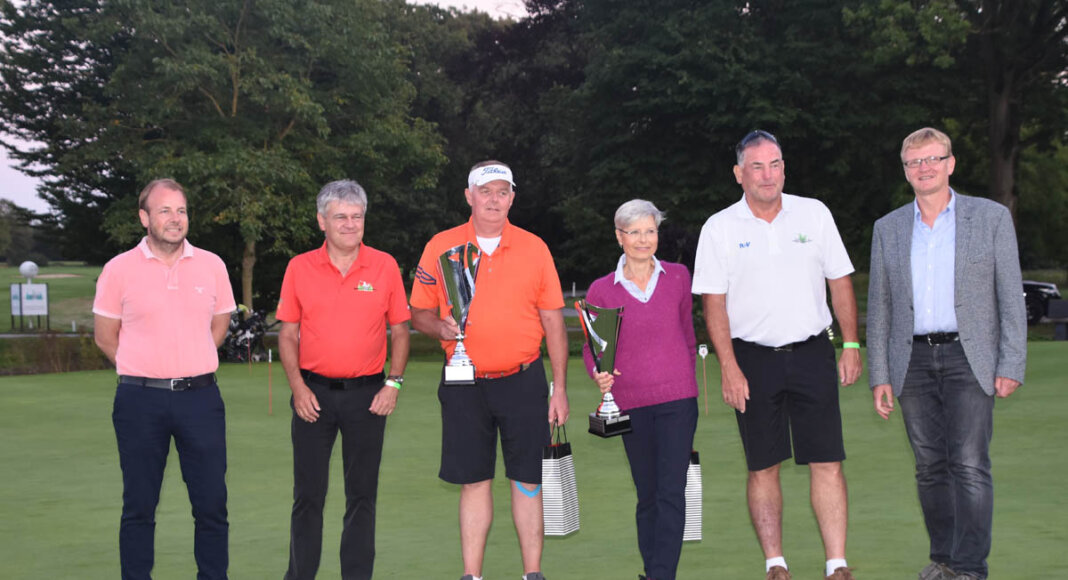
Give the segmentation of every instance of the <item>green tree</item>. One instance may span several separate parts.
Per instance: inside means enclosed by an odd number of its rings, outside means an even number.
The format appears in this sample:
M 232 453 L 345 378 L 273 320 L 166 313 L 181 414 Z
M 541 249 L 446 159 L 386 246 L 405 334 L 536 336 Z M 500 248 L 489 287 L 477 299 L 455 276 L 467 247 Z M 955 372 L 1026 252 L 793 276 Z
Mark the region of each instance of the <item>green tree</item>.
M 621 202 L 637 197 L 651 199 L 670 214 L 661 235 L 659 255 L 691 266 L 700 228 L 709 215 L 740 199 L 741 193 L 732 174 L 735 142 L 757 127 L 775 133 L 782 141 L 787 170 L 787 191 L 820 198 L 832 208 L 855 263 L 865 264 L 871 224 L 902 179 L 894 154 L 897 128 L 913 122 L 922 106 L 889 101 L 867 87 L 889 86 L 890 81 L 868 61 L 855 58 L 857 43 L 843 19 L 840 0 L 738 2 L 723 0 L 696 3 L 683 0 L 646 1 L 586 0 L 578 16 L 589 54 L 581 85 L 564 103 L 574 110 L 574 125 L 561 155 L 575 181 L 566 201 L 570 250 L 588 262 L 592 251 L 596 262 L 610 265 L 615 249 L 611 223 L 612 212 Z
M 6 261 L 9 266 L 17 266 L 28 259 L 42 266 L 47 266 L 51 259 L 58 257 L 55 247 L 47 229 L 43 228 L 38 215 L 27 209 L 20 207 L 8 200 L 0 200 L 0 260 Z
M 1021 192 L 1017 215 L 1021 262 L 1025 268 L 1055 268 L 1068 269 L 1068 228 L 1063 227 L 1068 220 L 1068 146 L 1059 141 L 1054 146 L 1051 154 L 1032 146 L 1021 152 L 1018 187 Z
M 404 77 L 406 61 L 385 25 L 384 5 L 374 0 L 237 0 L 161 3 L 148 0 L 121 0 L 85 9 L 91 22 L 121 22 L 119 30 L 102 29 L 103 35 L 75 36 L 73 43 L 95 46 L 121 41 L 122 52 L 112 53 L 99 88 L 100 102 L 79 111 L 85 121 L 73 137 L 82 148 L 102 158 L 123 160 L 118 170 L 131 183 L 142 183 L 157 176 L 173 176 L 188 187 L 196 234 L 230 263 L 240 262 L 241 300 L 251 306 L 254 298 L 253 271 L 260 255 L 277 256 L 279 261 L 315 243 L 313 196 L 324 181 L 354 177 L 369 190 L 375 219 L 367 235 L 386 251 L 407 250 L 412 245 L 403 224 L 433 210 L 437 202 L 429 194 L 443 160 L 441 145 L 431 126 L 409 114 L 414 91 Z M 141 233 L 134 219 L 135 189 L 111 193 L 103 226 L 112 238 L 127 243 Z M 35 36 L 25 34 L 12 40 L 36 51 Z M 47 15 L 52 2 L 37 1 L 26 6 Z M 26 134 L 52 148 L 50 135 Z M 64 68 L 64 63 L 49 55 L 53 67 Z M 73 67 L 65 73 L 77 79 L 80 69 Z M 58 163 L 44 163 L 52 171 L 62 170 Z M 236 248 L 215 245 L 229 240 Z
M 126 39 L 116 22 L 101 17 L 102 7 L 100 0 L 27 1 L 16 4 L 0 0 L 0 133 L 9 138 L 0 141 L 24 173 L 44 180 L 38 191 L 61 217 L 63 228 L 51 226 L 65 255 L 102 263 L 120 247 L 100 230 L 105 211 L 119 196 L 136 191 L 135 172 L 129 161 L 99 145 L 103 132 L 97 113 L 111 101 L 105 87 L 118 59 L 126 52 Z
M 1033 144 L 1046 152 L 1068 127 L 1068 89 L 1063 78 L 1068 66 L 1068 5 L 1062 0 L 933 0 L 925 3 L 896 0 L 870 0 L 844 13 L 869 41 L 864 47 L 865 53 L 891 69 L 938 71 L 924 76 L 927 83 L 910 94 L 901 94 L 901 98 L 939 99 L 925 125 L 939 121 L 956 126 L 960 132 L 952 137 L 969 139 L 984 146 L 984 184 L 975 188 L 1008 207 L 1015 215 L 1019 196 L 1017 184 L 1021 152 Z

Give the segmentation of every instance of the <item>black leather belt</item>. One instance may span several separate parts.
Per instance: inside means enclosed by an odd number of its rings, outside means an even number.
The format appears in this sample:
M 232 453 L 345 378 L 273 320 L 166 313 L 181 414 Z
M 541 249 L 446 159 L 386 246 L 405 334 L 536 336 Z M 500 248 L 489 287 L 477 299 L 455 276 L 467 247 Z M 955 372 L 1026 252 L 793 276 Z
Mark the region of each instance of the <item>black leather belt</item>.
M 202 388 L 211 386 L 216 384 L 216 377 L 214 373 L 208 373 L 196 376 L 170 379 L 141 377 L 123 375 L 119 375 L 118 380 L 118 384 L 129 384 L 138 386 L 171 390 L 172 391 L 182 391 Z
M 932 346 L 950 343 L 959 341 L 959 334 L 956 332 L 940 332 L 921 335 L 914 335 L 913 338 L 914 342 L 921 342 Z
M 384 385 L 385 374 L 381 372 L 373 375 L 367 375 L 351 378 L 333 378 L 324 376 L 302 368 L 300 372 L 306 383 L 325 387 L 336 390 L 343 390 L 354 389 L 364 387 L 380 387 Z
M 765 345 L 736 338 L 735 340 L 745 344 L 760 348 L 777 352 L 790 352 L 797 348 L 810 343 L 818 339 L 822 336 L 826 336 L 824 332 L 820 332 L 804 340 L 775 347 Z

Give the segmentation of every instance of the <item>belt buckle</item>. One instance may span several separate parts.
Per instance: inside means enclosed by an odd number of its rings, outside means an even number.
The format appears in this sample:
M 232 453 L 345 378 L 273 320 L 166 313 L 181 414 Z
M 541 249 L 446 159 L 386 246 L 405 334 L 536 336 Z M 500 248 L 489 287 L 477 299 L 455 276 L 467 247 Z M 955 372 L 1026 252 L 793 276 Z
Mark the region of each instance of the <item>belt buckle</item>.
M 783 345 L 779 347 L 773 347 L 773 351 L 778 352 L 792 352 L 794 344 L 790 342 L 790 344 Z
M 191 378 L 179 378 L 177 379 L 170 379 L 170 390 L 175 391 L 184 391 L 189 389 L 191 385 Z

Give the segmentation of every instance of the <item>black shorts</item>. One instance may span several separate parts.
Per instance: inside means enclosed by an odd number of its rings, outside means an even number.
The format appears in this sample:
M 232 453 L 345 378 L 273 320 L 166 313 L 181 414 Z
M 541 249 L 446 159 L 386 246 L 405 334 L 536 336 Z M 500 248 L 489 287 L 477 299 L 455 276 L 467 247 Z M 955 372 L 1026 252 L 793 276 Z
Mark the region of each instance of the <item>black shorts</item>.
M 795 344 L 791 350 L 779 350 L 736 339 L 732 341 L 737 361 L 748 382 L 750 396 L 744 413 L 735 411 L 749 471 L 759 471 L 773 466 L 791 457 L 791 432 L 796 463 L 835 462 L 845 460 L 839 401 L 837 369 L 834 346 L 823 332 L 803 342 Z
M 441 404 L 442 424 L 442 447 L 439 477 L 446 482 L 463 484 L 492 479 L 495 471 L 498 429 L 500 433 L 506 478 L 523 483 L 540 484 L 542 453 L 550 438 L 548 419 L 548 386 L 540 357 L 527 368 L 507 377 L 492 379 L 477 379 L 474 386 L 447 386 L 439 384 L 438 396 Z

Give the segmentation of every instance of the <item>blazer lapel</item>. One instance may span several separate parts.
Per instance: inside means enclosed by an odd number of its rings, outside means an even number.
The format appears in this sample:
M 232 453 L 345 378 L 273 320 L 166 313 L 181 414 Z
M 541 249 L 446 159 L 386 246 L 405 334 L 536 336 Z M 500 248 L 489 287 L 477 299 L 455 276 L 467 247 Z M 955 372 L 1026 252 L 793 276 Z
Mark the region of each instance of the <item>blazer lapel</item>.
M 955 306 L 960 306 L 959 297 L 966 295 L 966 289 L 961 287 L 965 278 L 964 274 L 967 264 L 968 248 L 973 232 L 973 217 L 970 205 L 970 200 L 965 196 L 953 192 L 956 197 L 955 211 L 956 215 L 954 269 L 954 278 Z
M 913 282 L 911 276 L 911 256 L 912 240 L 915 217 L 915 205 L 911 202 L 900 212 L 899 223 L 894 230 L 899 232 L 900 243 L 893 245 L 899 251 L 897 271 L 902 279 L 902 284 L 898 291 L 904 292 L 908 297 L 911 305 L 913 292 Z

